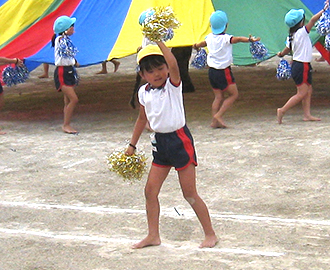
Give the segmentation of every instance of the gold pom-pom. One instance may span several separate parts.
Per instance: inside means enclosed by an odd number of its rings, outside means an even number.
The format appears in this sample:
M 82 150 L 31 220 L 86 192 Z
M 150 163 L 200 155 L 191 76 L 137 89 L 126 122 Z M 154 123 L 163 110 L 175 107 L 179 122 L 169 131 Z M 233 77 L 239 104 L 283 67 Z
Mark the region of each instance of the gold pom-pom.
M 107 163 L 110 171 L 115 172 L 122 177 L 124 181 L 128 181 L 132 183 L 136 181 L 140 181 L 143 175 L 146 171 L 146 158 L 143 152 L 138 152 L 130 156 L 126 155 L 124 151 L 115 151 L 107 157 Z
M 142 31 L 145 37 L 152 41 L 166 41 L 172 39 L 174 35 L 173 29 L 178 28 L 181 24 L 175 17 L 174 13 L 171 7 L 167 6 L 168 7 L 157 7 L 150 10 L 152 11 L 149 16 L 147 16 L 142 26 Z

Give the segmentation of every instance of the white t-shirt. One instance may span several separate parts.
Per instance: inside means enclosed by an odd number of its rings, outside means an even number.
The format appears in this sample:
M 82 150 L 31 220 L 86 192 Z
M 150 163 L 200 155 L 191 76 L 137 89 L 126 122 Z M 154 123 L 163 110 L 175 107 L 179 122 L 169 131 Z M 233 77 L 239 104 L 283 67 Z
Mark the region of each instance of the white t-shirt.
M 138 94 L 140 104 L 145 107 L 145 112 L 151 128 L 156 132 L 162 133 L 166 133 L 173 132 L 181 128 L 185 125 L 185 114 L 183 102 L 182 87 L 182 82 L 177 86 L 173 85 L 168 77 L 163 88 L 159 89 L 152 89 L 148 90 L 149 84 L 146 84 L 140 87 Z
M 64 37 L 62 36 L 57 36 L 55 40 L 54 52 L 55 58 L 55 66 L 74 66 L 76 61 L 74 57 L 61 57 L 58 52 L 59 49 L 60 39 Z
M 208 66 L 217 69 L 224 69 L 231 65 L 233 61 L 232 52 L 232 46 L 231 41 L 232 35 L 226 34 L 222 34 L 216 35 L 212 33 L 208 34 L 205 39 L 207 46 L 209 52 L 207 56 L 207 62 Z
M 309 36 L 309 32 L 307 30 L 305 26 L 297 30 L 293 35 L 292 46 L 293 56 L 293 60 L 301 62 L 308 62 L 308 63 L 312 61 L 312 44 Z M 289 37 L 288 36 L 286 45 L 289 49 L 290 47 L 289 41 Z

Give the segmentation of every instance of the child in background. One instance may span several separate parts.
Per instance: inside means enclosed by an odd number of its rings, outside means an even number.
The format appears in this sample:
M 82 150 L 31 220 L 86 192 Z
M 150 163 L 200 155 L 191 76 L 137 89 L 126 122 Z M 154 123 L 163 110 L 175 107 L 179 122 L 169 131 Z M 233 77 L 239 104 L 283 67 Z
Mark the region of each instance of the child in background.
M 17 58 L 12 58 L 0 57 L 0 65 L 14 64 L 20 66 L 24 65 L 23 64 L 23 61 L 21 59 Z M 4 99 L 3 88 L 1 84 L 0 85 L 0 111 L 3 108 L 4 104 Z M 1 127 L 0 130 L 0 135 L 3 135 L 7 133 L 2 131 L 1 132 Z
M 329 7 L 329 1 L 327 0 L 325 3 L 324 9 L 320 11 L 311 18 L 309 22 L 305 25 L 305 13 L 303 9 L 292 9 L 285 15 L 285 22 L 290 29 L 285 48 L 276 55 L 282 57 L 293 51 L 292 76 L 297 88 L 297 93 L 288 100 L 283 107 L 277 109 L 277 120 L 279 124 L 282 124 L 283 115 L 290 109 L 302 101 L 303 113 L 304 113 L 303 120 L 306 121 L 320 121 L 321 119 L 311 115 L 310 109 L 312 92 L 313 92 L 312 85 L 312 74 L 311 72 L 312 68 L 310 63 L 312 60 L 312 44 L 309 35 L 311 29 L 321 16 L 324 11 Z
M 158 197 L 162 185 L 169 173 L 172 166 L 177 170 L 181 187 L 184 197 L 194 210 L 204 230 L 205 238 L 199 247 L 214 247 L 218 240 L 213 229 L 207 207 L 204 202 L 197 193 L 196 184 L 195 166 L 197 165 L 196 155 L 192 137 L 186 123 L 183 103 L 182 86 L 179 69 L 175 57 L 163 42 L 157 42 L 158 46 L 154 45 L 149 45 L 142 49 L 138 54 L 138 62 L 140 69 L 140 74 L 148 83 L 140 87 L 138 95 L 140 104 L 140 108 L 139 115 L 136 121 L 131 141 L 126 151 L 127 155 L 133 155 L 137 143 L 148 121 L 151 127 L 155 132 L 152 137 L 153 153 L 153 160 L 145 188 L 146 205 L 148 224 L 148 236 L 136 244 L 131 248 L 142 248 L 148 246 L 160 245 L 161 241 L 159 231 L 159 220 L 160 208 Z
M 75 92 L 74 88 L 77 83 L 77 76 L 75 67 L 80 66 L 74 56 L 77 50 L 75 46 L 72 43 L 69 37 L 74 33 L 74 23 L 76 22 L 76 18 L 71 18 L 67 16 L 61 16 L 57 18 L 54 24 L 54 31 L 55 33 L 52 39 L 52 44 L 55 49 L 55 67 L 54 78 L 56 89 L 63 92 L 64 96 L 64 121 L 62 129 L 65 133 L 72 134 L 77 134 L 78 132 L 70 125 L 73 112 L 78 102 L 78 98 Z M 63 53 L 63 47 L 66 50 Z
M 228 22 L 227 16 L 225 12 L 218 9 L 217 11 L 213 12 L 210 18 L 210 21 L 212 33 L 206 36 L 205 40 L 199 43 L 194 44 L 193 48 L 197 50 L 202 47 L 207 47 L 209 52 L 207 56 L 207 63 L 209 67 L 209 71 L 208 71 L 210 83 L 214 93 L 214 100 L 212 104 L 212 115 L 213 117 L 211 125 L 212 128 L 225 128 L 227 127 L 223 119 L 223 115 L 232 105 L 238 97 L 238 90 L 231 69 L 231 65 L 233 61 L 232 52 L 232 45 L 241 42 L 252 42 L 259 41 L 261 38 L 247 37 L 236 37 L 225 33 L 227 28 Z M 226 99 L 224 96 L 226 91 L 229 95 Z
M 108 60 L 104 60 L 106 61 L 103 61 L 101 65 L 102 65 L 102 67 L 101 71 L 100 71 L 95 74 L 106 74 L 108 73 L 107 68 L 107 64 Z M 112 62 L 114 66 L 114 72 L 113 70 L 114 74 L 118 69 L 120 64 L 121 63 L 113 58 L 108 62 Z

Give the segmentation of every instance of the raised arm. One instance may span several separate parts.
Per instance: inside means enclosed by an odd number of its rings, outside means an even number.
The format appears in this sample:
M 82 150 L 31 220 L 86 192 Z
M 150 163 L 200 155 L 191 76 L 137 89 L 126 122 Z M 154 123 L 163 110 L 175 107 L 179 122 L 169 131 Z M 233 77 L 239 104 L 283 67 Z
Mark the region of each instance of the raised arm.
M 306 28 L 309 33 L 310 31 L 315 24 L 321 16 L 324 11 L 329 8 L 329 0 L 326 0 L 325 4 L 323 9 L 314 15 L 306 25 Z
M 176 58 L 175 57 L 172 53 L 170 49 L 161 41 L 158 41 L 157 44 L 161 50 L 167 63 L 169 70 L 169 74 L 172 83 L 178 85 L 181 81 L 179 69 Z

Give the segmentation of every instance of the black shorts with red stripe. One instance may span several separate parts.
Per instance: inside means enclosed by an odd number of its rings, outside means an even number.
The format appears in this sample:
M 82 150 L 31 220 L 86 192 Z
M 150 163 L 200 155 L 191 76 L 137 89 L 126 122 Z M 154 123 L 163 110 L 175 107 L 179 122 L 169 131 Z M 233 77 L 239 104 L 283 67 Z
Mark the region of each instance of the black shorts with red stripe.
M 292 77 L 297 87 L 303 84 L 311 85 L 312 83 L 312 69 L 311 64 L 307 62 L 303 62 L 293 61 L 292 66 Z
M 58 91 L 61 91 L 62 86 L 69 86 L 71 87 L 76 85 L 77 83 L 77 73 L 75 67 L 71 66 L 57 66 L 54 72 L 54 78 L 55 86 Z
M 235 79 L 232 73 L 230 65 L 228 68 L 222 69 L 209 68 L 208 74 L 210 83 L 213 89 L 219 89 L 223 91 L 227 89 L 231 84 L 235 84 Z
M 194 146 L 193 138 L 187 126 L 185 126 L 173 132 L 167 133 L 155 133 L 155 141 L 152 141 L 153 149 L 153 165 L 159 167 L 175 167 L 176 170 L 182 170 L 189 166 L 191 163 L 197 166 L 197 158 Z

